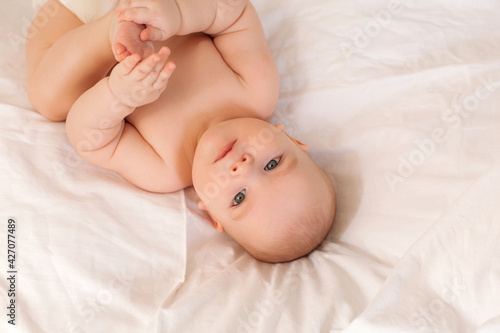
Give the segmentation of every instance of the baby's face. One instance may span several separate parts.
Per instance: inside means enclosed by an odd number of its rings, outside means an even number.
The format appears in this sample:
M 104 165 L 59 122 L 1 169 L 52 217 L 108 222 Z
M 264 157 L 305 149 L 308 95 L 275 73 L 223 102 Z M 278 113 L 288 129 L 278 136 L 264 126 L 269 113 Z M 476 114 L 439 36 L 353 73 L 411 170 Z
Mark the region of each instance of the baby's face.
M 321 204 L 315 189 L 324 187 L 319 183 L 324 181 L 318 168 L 305 152 L 308 147 L 288 137 L 281 126 L 275 127 L 266 122 L 250 118 L 240 118 L 223 122 L 204 133 L 198 144 L 193 163 L 193 182 L 195 189 L 201 200 L 199 207 L 208 211 L 219 231 L 225 230 L 240 243 L 245 242 L 258 246 L 273 241 L 273 235 L 291 227 L 288 223 L 305 210 Z

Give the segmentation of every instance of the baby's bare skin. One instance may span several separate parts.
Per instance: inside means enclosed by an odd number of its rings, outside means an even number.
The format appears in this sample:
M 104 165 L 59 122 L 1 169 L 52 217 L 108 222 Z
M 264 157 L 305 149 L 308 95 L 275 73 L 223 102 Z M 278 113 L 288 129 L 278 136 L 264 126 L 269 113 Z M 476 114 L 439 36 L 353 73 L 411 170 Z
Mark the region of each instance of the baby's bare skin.
M 133 54 L 138 54 L 143 59 L 152 54 L 154 50 L 153 41 L 143 41 L 138 37 L 145 26 L 126 21 L 122 22 L 118 22 L 114 19 L 110 24 L 110 41 L 113 53 L 115 56 L 116 61 L 121 62 L 127 57 Z
M 198 207 L 208 212 L 216 229 L 227 232 L 256 258 L 270 262 L 289 261 L 309 253 L 322 241 L 331 226 L 335 210 L 335 195 L 329 179 L 306 154 L 307 146 L 287 135 L 282 126 L 267 123 L 277 101 L 279 84 L 278 74 L 254 7 L 246 0 L 121 0 L 116 13 L 111 13 L 85 25 L 56 0 L 48 0 L 47 6 L 60 6 L 53 20 L 43 28 L 31 31 L 32 38 L 27 42 L 28 76 L 28 96 L 38 111 L 50 120 L 66 120 L 67 135 L 76 150 L 86 161 L 116 172 L 137 186 L 152 192 L 172 192 L 193 185 L 199 197 Z M 150 37 L 154 41 L 154 54 L 148 46 Z
M 157 48 L 164 44 L 172 51 L 168 59 L 176 64 L 176 68 L 169 80 L 165 90 L 156 101 L 139 107 L 132 113 L 126 117 L 127 122 L 131 124 L 159 155 L 172 166 L 170 178 L 178 178 L 177 185 L 171 191 L 184 188 L 192 185 L 191 173 L 193 158 L 198 139 L 212 123 L 234 118 L 255 117 L 266 120 L 271 116 L 272 108 L 265 109 L 258 113 L 249 105 L 244 104 L 249 100 L 235 97 L 244 95 L 246 90 L 238 83 L 234 73 L 226 64 L 215 47 L 210 37 L 203 34 L 197 34 L 181 37 L 176 36 L 164 43 L 155 43 Z M 133 184 L 135 179 L 129 179 Z M 135 185 L 142 186 L 137 181 Z M 135 158 L 129 154 L 130 159 Z
M 267 120 L 271 116 L 272 108 L 256 113 L 250 105 L 245 105 L 246 100 L 233 97 L 245 94 L 244 88 L 238 83 L 234 73 L 226 64 L 215 47 L 210 37 L 202 34 L 196 34 L 183 37 L 175 37 L 163 44 L 171 50 L 169 60 L 176 64 L 176 69 L 170 78 L 165 92 L 154 102 L 140 107 L 126 118 L 164 160 L 170 161 L 175 168 L 175 175 L 179 178 L 178 189 L 192 185 L 191 174 L 192 162 L 198 139 L 211 122 L 243 117 L 256 117 Z
M 221 121 L 236 118 L 255 118 L 266 120 L 270 117 L 277 99 L 278 91 L 278 77 L 276 68 L 266 44 L 260 23 L 253 7 L 248 3 L 236 22 L 226 23 L 225 31 L 217 32 L 213 37 L 202 32 L 171 36 L 165 41 L 155 43 L 154 47 L 157 52 L 167 47 L 169 51 L 168 60 L 159 53 L 152 54 L 160 62 L 157 68 L 140 69 L 141 64 L 152 59 L 142 57 L 141 62 L 135 64 L 138 68 L 129 72 L 151 70 L 157 76 L 163 66 L 175 65 L 176 67 L 158 98 L 146 103 L 128 103 L 129 96 L 113 95 L 113 75 L 127 60 L 127 55 L 134 53 L 133 47 L 127 50 L 127 44 L 134 46 L 134 41 L 129 39 L 122 43 L 116 36 L 126 35 L 128 28 L 115 24 L 116 17 L 110 16 L 110 32 L 112 48 L 116 59 L 125 58 L 114 69 L 110 77 L 102 80 L 83 94 L 73 105 L 67 119 L 68 136 L 80 155 L 92 163 L 118 173 L 137 186 L 153 192 L 172 192 L 192 185 L 192 163 L 198 140 L 207 128 Z M 135 83 L 130 82 L 128 90 L 133 92 Z M 102 131 L 102 122 L 106 122 L 106 130 Z M 113 109 L 122 110 L 116 113 Z

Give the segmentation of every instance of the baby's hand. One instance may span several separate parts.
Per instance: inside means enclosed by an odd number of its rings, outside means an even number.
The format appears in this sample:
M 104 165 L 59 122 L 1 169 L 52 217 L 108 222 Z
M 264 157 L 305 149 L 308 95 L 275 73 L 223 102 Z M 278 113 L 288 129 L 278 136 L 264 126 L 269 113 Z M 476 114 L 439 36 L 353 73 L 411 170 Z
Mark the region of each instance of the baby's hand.
M 127 21 L 131 21 L 140 24 L 146 25 L 146 27 L 140 34 L 141 41 L 164 41 L 176 34 L 180 26 L 180 13 L 175 1 L 163 0 L 121 0 L 116 10 L 118 14 L 117 18 L 118 22 Z
M 175 68 L 174 62 L 166 62 L 171 51 L 166 47 L 162 47 L 158 53 L 154 53 L 140 62 L 140 56 L 136 54 L 131 55 L 126 58 L 113 69 L 109 78 L 109 87 L 114 96 L 118 98 L 123 104 L 133 107 L 137 107 L 148 104 L 156 100 L 166 88 L 168 80 Z

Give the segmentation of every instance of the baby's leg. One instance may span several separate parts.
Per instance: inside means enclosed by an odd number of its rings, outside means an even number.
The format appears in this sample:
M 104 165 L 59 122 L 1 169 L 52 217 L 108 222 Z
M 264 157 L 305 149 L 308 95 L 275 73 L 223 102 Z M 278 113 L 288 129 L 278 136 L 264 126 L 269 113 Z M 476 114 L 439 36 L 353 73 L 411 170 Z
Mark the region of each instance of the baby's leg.
M 116 61 L 111 49 L 109 37 L 110 29 L 110 23 L 114 18 L 115 12 L 84 25 L 78 18 L 57 0 L 49 0 L 40 10 L 35 17 L 31 26 L 27 39 L 26 50 L 28 66 L 28 97 L 36 110 L 50 120 L 57 121 L 65 120 L 70 108 L 77 98 L 104 77 L 116 63 Z M 37 22 L 44 22 L 44 24 L 37 24 Z M 45 19 L 50 16 L 49 21 Z

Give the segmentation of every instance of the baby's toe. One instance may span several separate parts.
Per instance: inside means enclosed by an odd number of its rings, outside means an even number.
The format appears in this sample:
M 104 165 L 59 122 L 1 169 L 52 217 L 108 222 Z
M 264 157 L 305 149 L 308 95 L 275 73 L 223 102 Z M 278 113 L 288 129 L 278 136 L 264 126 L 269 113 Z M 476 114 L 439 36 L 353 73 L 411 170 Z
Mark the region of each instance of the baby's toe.
M 126 47 L 122 44 L 121 43 L 117 43 L 113 45 L 112 50 L 116 60 L 119 61 L 121 61 L 130 54 L 130 53 L 128 53 Z

